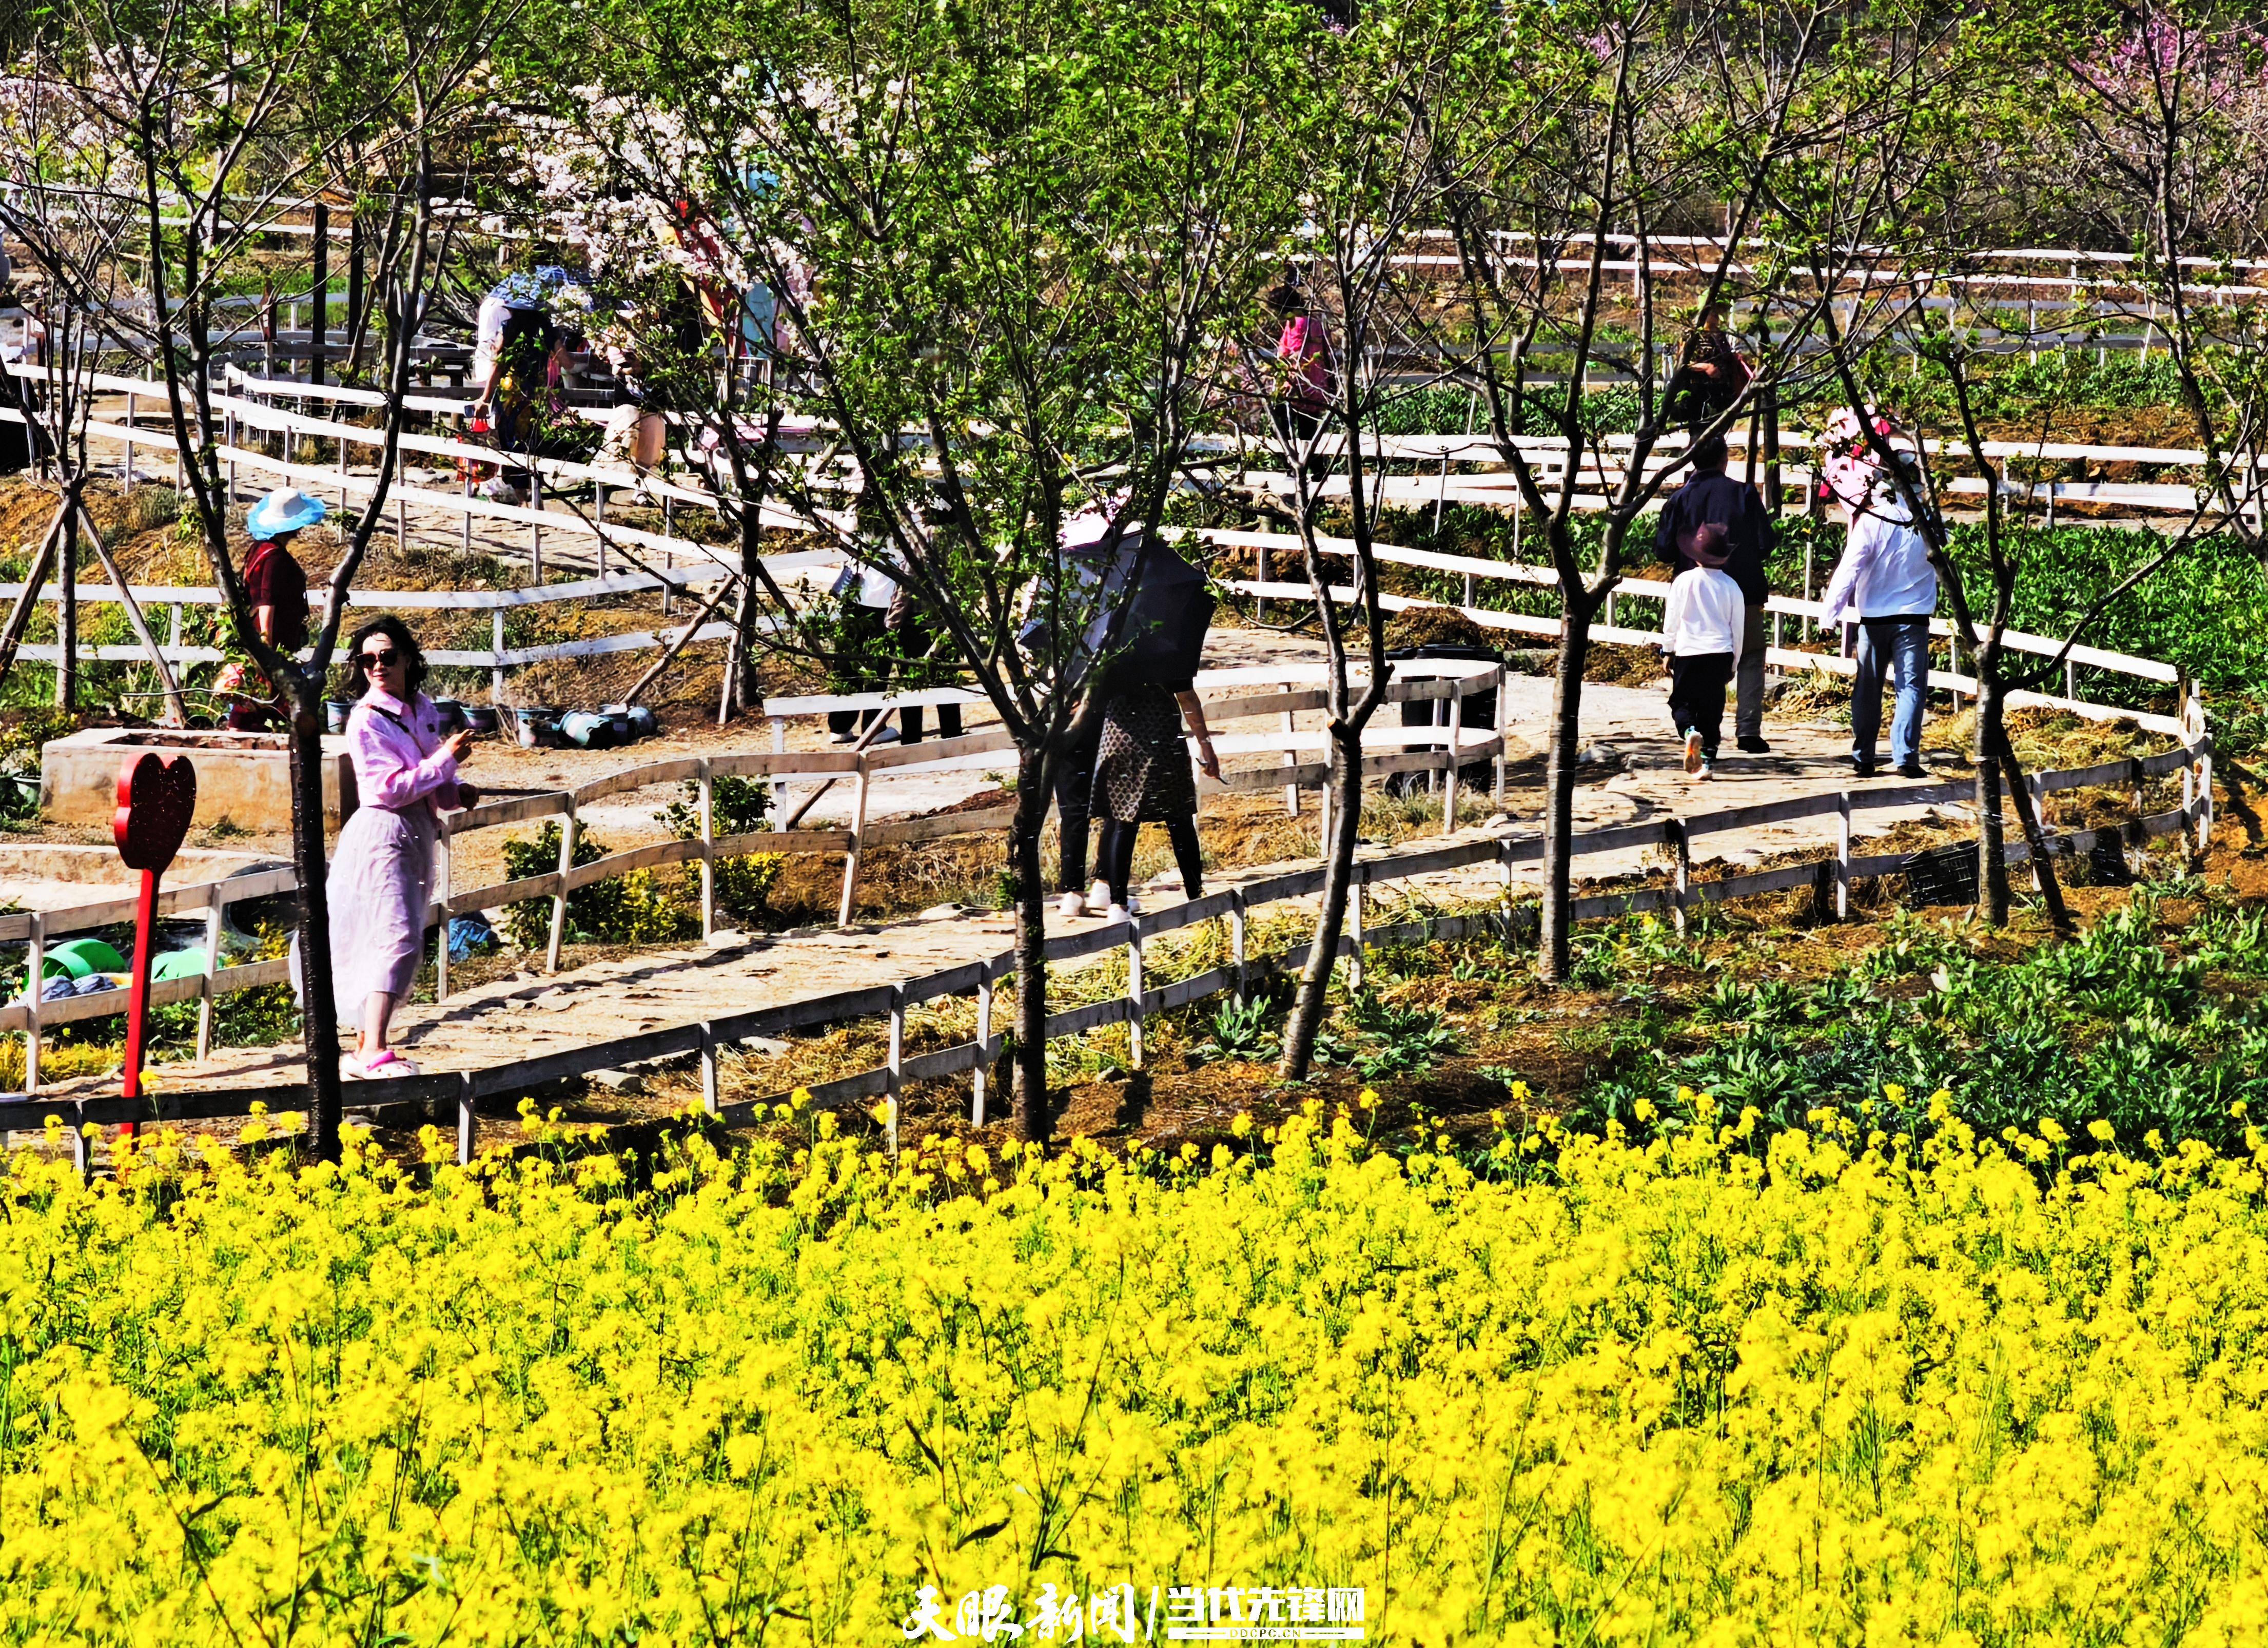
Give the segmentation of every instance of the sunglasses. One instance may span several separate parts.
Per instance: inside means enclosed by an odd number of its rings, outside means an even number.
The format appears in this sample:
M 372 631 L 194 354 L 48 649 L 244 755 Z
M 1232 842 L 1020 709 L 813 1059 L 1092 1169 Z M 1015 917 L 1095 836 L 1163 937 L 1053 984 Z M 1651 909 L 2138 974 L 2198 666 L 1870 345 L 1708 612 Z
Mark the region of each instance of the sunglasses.
M 365 652 L 357 655 L 359 664 L 364 666 L 374 666 L 381 668 L 391 668 L 399 661 L 400 654 L 392 648 L 379 651 Z

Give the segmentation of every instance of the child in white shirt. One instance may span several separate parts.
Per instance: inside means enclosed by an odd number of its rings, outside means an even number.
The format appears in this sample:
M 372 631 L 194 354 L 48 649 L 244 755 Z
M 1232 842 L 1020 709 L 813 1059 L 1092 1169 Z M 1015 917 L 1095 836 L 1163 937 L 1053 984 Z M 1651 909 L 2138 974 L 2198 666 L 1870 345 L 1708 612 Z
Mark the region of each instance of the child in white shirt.
M 1666 602 L 1662 645 L 1672 681 L 1669 703 L 1673 721 L 1684 741 L 1684 771 L 1702 781 L 1711 777 L 1720 740 L 1727 688 L 1738 665 L 1743 636 L 1746 605 L 1741 588 L 1723 569 L 1731 548 L 1720 524 L 1705 523 L 1690 534 L 1681 534 L 1680 548 L 1697 563 L 1675 578 Z

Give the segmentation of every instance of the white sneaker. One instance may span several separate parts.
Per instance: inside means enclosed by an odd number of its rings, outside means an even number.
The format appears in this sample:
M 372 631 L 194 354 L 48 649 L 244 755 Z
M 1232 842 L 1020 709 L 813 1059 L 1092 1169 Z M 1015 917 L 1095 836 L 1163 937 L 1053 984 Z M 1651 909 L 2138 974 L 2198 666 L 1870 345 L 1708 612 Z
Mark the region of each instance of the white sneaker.
M 1057 912 L 1062 918 L 1070 919 L 1083 917 L 1089 913 L 1086 901 L 1082 894 L 1076 891 L 1069 891 L 1061 894 L 1057 901 Z
M 1705 760 L 1694 776 L 1697 782 L 1710 780 L 1713 776 L 1713 767 Z
M 1702 736 L 1697 729 L 1689 729 L 1684 736 L 1683 771 L 1689 775 L 1696 775 L 1703 772 L 1705 762 L 1702 749 Z
M 869 747 L 895 743 L 900 740 L 902 733 L 895 727 L 886 727 L 868 740 Z
M 1112 923 L 1124 923 L 1139 913 L 1138 904 L 1132 901 L 1130 894 L 1130 905 L 1110 904 L 1106 918 Z
M 1106 880 L 1098 879 L 1092 883 L 1086 895 L 1085 901 L 1089 914 L 1107 909 L 1113 902 L 1108 884 Z

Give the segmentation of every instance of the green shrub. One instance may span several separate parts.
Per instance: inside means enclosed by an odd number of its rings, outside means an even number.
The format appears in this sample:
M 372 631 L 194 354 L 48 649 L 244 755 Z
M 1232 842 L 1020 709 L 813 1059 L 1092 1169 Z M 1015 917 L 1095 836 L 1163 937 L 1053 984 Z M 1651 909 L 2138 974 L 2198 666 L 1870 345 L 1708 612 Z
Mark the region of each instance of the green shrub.
M 566 938 L 580 942 L 643 944 L 672 942 L 698 932 L 697 916 L 657 885 L 651 871 L 640 870 L 581 887 L 568 896 Z M 559 823 L 549 821 L 535 838 L 507 840 L 503 850 L 510 878 L 519 879 L 544 874 L 557 869 L 561 839 Z M 529 899 L 514 903 L 505 913 L 505 931 L 525 949 L 548 945 L 552 904 L 549 899 Z M 578 866 L 597 861 L 609 852 L 603 842 L 587 832 L 578 835 L 572 862 Z
M 42 749 L 43 743 L 67 736 L 78 729 L 78 717 L 68 710 L 34 706 L 26 708 L 5 726 L 0 726 L 0 816 L 12 819 L 34 817 L 38 813 Z
M 755 921 L 768 913 L 770 895 L 783 870 L 784 854 L 758 853 L 718 859 L 713 866 L 717 907 L 740 919 Z M 771 804 L 767 784 L 723 774 L 712 778 L 712 827 L 716 839 L 755 833 L 770 828 L 765 820 Z M 698 840 L 700 832 L 697 780 L 683 784 L 680 798 L 668 804 L 655 817 L 679 841 Z M 689 864 L 685 870 L 686 894 L 698 905 L 698 867 Z
M 2259 912 L 2209 905 L 2189 923 L 2178 954 L 2159 942 L 2153 897 L 2146 892 L 2067 944 L 2044 945 L 2007 962 L 1980 953 L 1968 931 L 1900 917 L 1885 942 L 1852 967 L 1809 984 L 1717 975 L 1675 1034 L 1666 1019 L 1643 1013 L 1605 1037 L 1609 1071 L 1584 1086 L 1566 1114 L 1572 1126 L 1595 1132 L 1616 1122 L 1640 1136 L 1690 1130 L 1755 1107 L 1764 1133 L 1814 1127 L 1819 1111 L 1891 1136 L 1925 1132 L 1933 1098 L 1985 1137 L 2051 1121 L 2076 1136 L 2097 1122 L 2132 1145 L 2157 1149 L 2195 1138 L 2220 1150 L 2239 1146 L 2249 1115 L 2268 1106 L 2268 1015 L 2250 991 L 2216 987 L 2210 975 L 2245 980 L 2268 975 L 2268 924 Z M 1644 941 L 1660 924 L 1643 918 L 1612 924 L 1585 947 L 1586 984 L 1632 983 L 1662 947 Z

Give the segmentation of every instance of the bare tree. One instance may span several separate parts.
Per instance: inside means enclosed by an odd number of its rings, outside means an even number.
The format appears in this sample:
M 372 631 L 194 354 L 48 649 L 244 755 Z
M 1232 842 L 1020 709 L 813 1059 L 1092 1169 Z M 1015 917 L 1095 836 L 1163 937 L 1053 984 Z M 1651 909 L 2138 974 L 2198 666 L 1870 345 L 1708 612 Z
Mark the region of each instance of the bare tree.
M 110 317 L 134 304 L 127 259 L 141 236 L 133 204 L 106 187 L 114 159 L 99 129 L 84 121 L 74 91 L 53 78 L 48 65 L 34 55 L 0 85 L 0 164 L 7 176 L 0 195 L 0 230 L 23 247 L 42 289 L 44 315 L 24 360 L 6 369 L 0 401 L 24 425 L 32 463 L 60 489 L 56 518 L 27 572 L 26 592 L 0 642 L 0 677 L 13 663 L 33 600 L 52 571 L 58 589 L 58 654 L 55 703 L 76 710 L 80 699 L 77 575 L 81 530 L 109 577 L 157 674 L 166 718 L 179 725 L 184 710 L 173 675 L 85 503 L 102 461 L 120 451 L 111 435 L 99 454 L 92 449 L 92 425 L 105 367 L 125 364 L 131 342 L 114 335 Z
M 2110 269 L 2091 291 L 2097 302 L 2164 353 L 2205 460 L 2201 474 L 2220 529 L 2241 537 L 2257 556 L 2268 557 L 2268 477 L 2261 464 L 2268 425 L 2268 302 L 2233 264 L 2268 253 L 2268 96 L 2263 96 L 2260 66 L 2268 40 L 2253 14 L 2180 0 L 2109 7 L 2112 26 L 2097 39 L 2052 37 L 2043 49 L 2039 77 L 2058 94 L 2050 106 L 2068 141 L 2032 151 L 2025 180 L 2072 202 L 2107 240 L 2131 247 L 2132 262 Z M 2069 154 L 2077 166 L 2044 164 Z
M 1320 842 L 1325 873 L 1316 926 L 1283 1039 L 1279 1070 L 1287 1081 L 1307 1078 L 1344 930 L 1361 819 L 1365 732 L 1386 700 L 1390 676 L 1376 547 L 1388 466 L 1376 432 L 1395 407 L 1439 381 L 1421 365 L 1438 351 L 1437 278 L 1427 251 L 1450 193 L 1469 185 L 1476 159 L 1532 129 L 1507 105 L 1532 116 L 1536 105 L 1521 97 L 1491 9 L 1454 0 L 1403 0 L 1366 9 L 1345 26 L 1316 19 L 1299 43 L 1299 65 L 1309 95 L 1279 107 L 1280 140 L 1300 160 L 1305 220 L 1293 276 L 1269 294 L 1269 315 L 1291 352 L 1263 350 L 1243 368 L 1266 407 L 1265 441 L 1284 469 L 1281 492 L 1259 497 L 1262 512 L 1285 521 L 1297 538 L 1324 657 L 1328 836 Z M 1439 133 L 1485 131 L 1488 136 L 1455 153 Z
M 1549 29 L 1524 34 L 1528 75 L 1554 80 L 1565 111 L 1536 141 L 1499 148 L 1496 163 L 1452 195 L 1448 216 L 1471 332 L 1457 375 L 1477 396 L 1487 434 L 1510 472 L 1557 576 L 1563 604 L 1546 782 L 1545 878 L 1538 971 L 1548 982 L 1565 979 L 1569 959 L 1572 817 L 1582 688 L 1594 624 L 1626 567 L 1631 531 L 1679 474 L 1695 441 L 1727 430 L 1769 396 L 1789 400 L 1833 370 L 1815 351 L 1822 320 L 1838 301 L 1877 326 L 1889 313 L 1879 291 L 1845 289 L 1880 204 L 1908 169 L 1926 173 L 1911 140 L 1912 116 L 1937 91 L 1943 22 L 1884 32 L 1855 63 L 1842 33 L 1849 8 L 1830 3 L 1786 7 L 1730 0 L 1695 7 L 1631 0 L 1605 9 L 1595 34 L 1533 50 Z M 1684 405 L 1669 335 L 1675 317 L 1745 304 L 1756 313 L 1758 345 L 1746 383 L 1701 408 Z M 1626 445 L 1602 434 L 1588 389 L 1599 372 L 1634 386 L 1638 413 Z M 1667 239 L 1673 226 L 1690 227 L 1695 200 L 1723 202 L 1725 233 L 1681 249 Z M 1598 548 L 1590 554 L 1575 511 L 1589 499 Z
M 1125 582 L 1083 594 L 1063 551 L 1065 515 L 1107 496 L 1115 500 L 1100 557 L 1148 556 L 1217 369 L 1227 318 L 1242 312 L 1292 209 L 1267 167 L 1251 111 L 1272 76 L 1281 18 L 1237 0 L 1214 0 L 1197 25 L 1134 6 L 1099 21 L 982 8 L 982 18 L 912 4 L 825 8 L 718 3 L 656 18 L 641 6 L 592 8 L 600 90 L 559 108 L 619 163 L 618 183 L 659 208 L 686 200 L 707 213 L 733 291 L 761 286 L 774 303 L 791 373 L 737 375 L 688 426 L 723 447 L 733 484 L 795 511 L 850 562 L 895 580 L 944 637 L 954 665 L 992 704 L 1018 747 L 1016 815 L 1009 845 L 1017 904 L 1016 1116 L 1027 1137 L 1048 1133 L 1042 828 L 1063 757 L 1093 715 L 1095 672 L 1121 644 Z M 747 592 L 778 624 L 768 645 L 817 644 L 806 607 L 753 563 Z M 1107 98 L 1058 70 L 1071 58 L 1108 65 Z M 834 517 L 844 464 L 858 483 L 855 519 Z M 782 424 L 808 431 L 793 462 L 780 459 Z
M 469 78 L 518 0 L 421 0 L 379 15 L 320 5 L 290 11 L 202 7 L 191 0 L 166 0 L 145 12 L 96 4 L 71 13 L 75 31 L 55 48 L 53 76 L 115 158 L 101 187 L 106 211 L 130 205 L 139 230 L 140 290 L 115 302 L 63 261 L 44 270 L 63 298 L 92 307 L 111 335 L 128 341 L 159 376 L 188 495 L 182 502 L 226 603 L 238 642 L 284 696 L 288 708 L 309 1113 L 317 1156 L 335 1159 L 342 1099 L 329 953 L 321 769 L 322 701 L 352 582 L 381 523 L 398 467 L 417 325 L 440 255 L 433 221 L 437 147 L 470 109 Z M 261 636 L 227 535 L 232 504 L 218 440 L 221 381 L 234 336 L 224 299 L 254 259 L 261 224 L 339 176 L 350 151 L 365 166 L 383 155 L 408 225 L 376 269 L 387 338 L 380 451 L 366 504 L 343 527 L 345 550 L 330 578 L 325 613 L 310 651 L 299 658 L 284 653 Z

